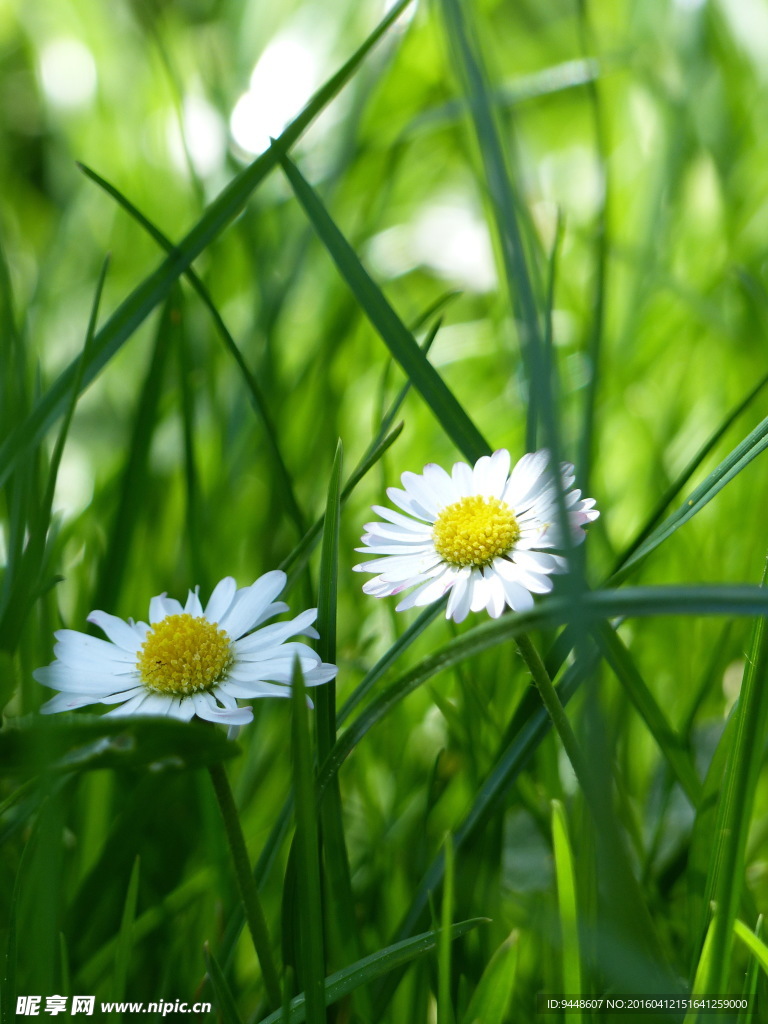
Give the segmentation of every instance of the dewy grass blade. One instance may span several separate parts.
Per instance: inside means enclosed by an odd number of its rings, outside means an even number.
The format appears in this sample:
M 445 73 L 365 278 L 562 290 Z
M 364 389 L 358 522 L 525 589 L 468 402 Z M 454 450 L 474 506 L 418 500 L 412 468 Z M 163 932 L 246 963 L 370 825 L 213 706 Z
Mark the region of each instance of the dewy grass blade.
M 282 167 L 298 200 L 361 307 L 413 385 L 420 393 L 448 435 L 467 458 L 473 462 L 490 451 L 490 447 L 445 383 L 426 358 L 410 332 L 372 279 L 314 191 L 287 155 L 283 141 L 272 143 L 280 151 Z
M 734 934 L 752 954 L 763 970 L 768 976 L 768 946 L 751 930 L 741 920 L 737 919 L 734 922 Z
M 292 710 L 294 804 L 296 812 L 296 869 L 299 899 L 301 907 L 300 924 L 302 932 L 300 946 L 302 955 L 301 972 L 305 990 L 308 1024 L 326 1024 L 324 934 L 319 845 L 317 823 L 317 799 L 307 711 L 306 692 L 300 665 L 297 659 L 294 668 L 291 698 Z
M 584 992 L 582 986 L 580 944 L 578 926 L 578 908 L 573 853 L 568 833 L 567 820 L 563 804 L 557 800 L 552 800 L 552 834 L 562 946 L 562 993 L 580 995 Z M 575 1024 L 582 1020 L 582 1013 L 578 1009 L 574 1015 Z
M 740 696 L 735 711 L 736 723 L 720 795 L 714 846 L 707 889 L 714 911 L 711 960 L 703 991 L 715 993 L 726 992 L 729 978 L 733 930 L 745 880 L 745 862 L 747 839 L 759 771 L 763 758 L 763 745 L 768 717 L 768 688 L 765 683 L 768 672 L 768 621 L 764 615 L 757 620 L 745 669 Z M 762 579 L 764 588 L 768 574 L 768 563 Z
M 325 980 L 325 997 L 327 1005 L 331 1005 L 356 989 L 395 969 L 403 966 L 425 955 L 435 949 L 440 936 L 440 929 L 422 933 L 384 948 L 343 969 L 328 976 Z M 306 996 L 302 994 L 291 1001 L 289 1019 L 290 1024 L 302 1024 L 306 1019 Z M 450 933 L 451 939 L 455 940 L 481 924 L 488 923 L 485 918 L 466 920 L 453 926 Z M 263 1019 L 259 1024 L 282 1024 L 281 1010 Z
M 284 130 L 278 141 L 233 179 L 213 202 L 195 226 L 154 272 L 144 279 L 119 307 L 95 337 L 91 356 L 83 372 L 82 388 L 86 387 L 98 374 L 158 304 L 167 297 L 172 286 L 194 261 L 222 232 L 243 209 L 252 193 L 276 166 L 284 150 L 297 140 L 352 76 L 367 55 L 409 4 L 412 0 L 399 0 L 343 67 L 319 89 L 301 112 Z M 60 376 L 0 447 L 0 485 L 4 482 L 20 458 L 30 451 L 64 410 L 77 370 L 77 359 Z

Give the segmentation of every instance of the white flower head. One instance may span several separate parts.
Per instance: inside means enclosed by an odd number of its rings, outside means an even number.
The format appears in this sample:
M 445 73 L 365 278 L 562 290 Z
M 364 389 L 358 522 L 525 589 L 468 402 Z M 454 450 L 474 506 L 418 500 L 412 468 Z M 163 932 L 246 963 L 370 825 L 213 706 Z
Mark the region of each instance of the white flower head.
M 378 505 L 372 508 L 385 521 L 366 524 L 361 552 L 380 556 L 353 567 L 358 571 L 378 574 L 363 585 L 363 591 L 377 597 L 394 595 L 416 586 L 397 606 L 397 611 L 432 603 L 450 592 L 445 616 L 461 623 L 469 613 L 485 609 L 496 619 L 507 605 L 518 612 L 532 608 L 534 594 L 552 590 L 551 574 L 567 571 L 566 559 L 550 550 L 564 547 L 559 518 L 557 488 L 547 450 L 524 455 L 510 472 L 510 454 L 500 449 L 491 456 L 483 456 L 472 467 L 462 461 L 455 464 L 451 474 L 433 463 L 426 466 L 422 474 L 402 473 L 403 489 L 388 488 L 388 496 L 405 514 Z M 572 546 L 585 539 L 584 526 L 599 516 L 592 499 L 582 499 L 580 490 L 570 490 L 574 482 L 574 466 L 564 462 L 559 469 Z
M 287 576 L 281 571 L 271 571 L 249 586 L 238 590 L 234 578 L 226 577 L 216 585 L 204 610 L 197 589 L 190 591 L 185 605 L 163 594 L 150 600 L 148 623 L 123 620 L 100 610 L 87 617 L 107 635 L 107 641 L 65 628 L 56 632 L 55 662 L 32 673 L 40 683 L 60 692 L 42 707 L 44 714 L 65 711 L 97 703 L 118 705 L 108 715 L 161 715 L 188 721 L 193 717 L 237 727 L 253 720 L 252 707 L 239 707 L 238 700 L 290 696 L 294 664 L 298 658 L 307 687 L 325 683 L 336 677 L 337 667 L 326 663 L 304 642 L 285 642 L 296 636 L 318 637 L 312 625 L 318 610 L 306 610 L 293 619 L 262 625 L 268 620 L 289 610 L 284 602 L 275 600 L 284 588 Z

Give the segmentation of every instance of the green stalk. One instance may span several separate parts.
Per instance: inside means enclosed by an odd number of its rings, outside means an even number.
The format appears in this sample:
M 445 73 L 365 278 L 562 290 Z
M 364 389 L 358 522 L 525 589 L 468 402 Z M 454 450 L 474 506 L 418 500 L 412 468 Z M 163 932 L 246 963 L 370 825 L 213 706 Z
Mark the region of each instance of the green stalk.
M 209 771 L 224 823 L 228 843 L 230 848 L 243 907 L 257 956 L 260 963 L 269 1001 L 272 1008 L 281 1007 L 282 997 L 278 974 L 272 954 L 272 949 L 266 922 L 257 887 L 252 873 L 242 830 L 233 795 L 226 772 L 221 763 L 208 765 Z

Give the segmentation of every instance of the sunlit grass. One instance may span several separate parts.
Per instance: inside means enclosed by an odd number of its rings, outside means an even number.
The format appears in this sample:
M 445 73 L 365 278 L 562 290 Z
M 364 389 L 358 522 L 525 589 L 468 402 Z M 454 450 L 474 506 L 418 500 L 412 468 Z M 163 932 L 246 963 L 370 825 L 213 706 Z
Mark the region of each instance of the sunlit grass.
M 2 1022 L 15 1020 L 17 996 L 92 993 L 100 1000 L 209 1000 L 223 1022 L 331 1020 L 501 1024 L 536 1019 L 536 993 L 720 993 L 766 1000 L 765 721 L 765 448 L 768 444 L 765 100 L 761 29 L 735 0 L 400 4 L 382 24 L 384 5 L 80 3 L 13 3 L 0 10 L 0 482 L 0 695 L 4 709 L 0 803 L 0 971 Z M 54 629 L 83 629 L 92 608 L 140 619 L 152 594 L 179 596 L 233 574 L 241 586 L 279 565 L 289 573 L 290 601 L 319 609 L 320 656 L 340 665 L 336 684 L 304 701 L 260 701 L 235 746 L 214 728 L 170 722 L 36 716 L 47 695 L 31 671 L 51 661 Z M 602 511 L 564 579 L 529 612 L 447 624 L 441 607 L 395 614 L 395 600 L 366 598 L 352 569 L 364 524 L 401 474 L 507 447 L 515 458 L 544 444 L 576 464 L 577 480 Z M 263 983 L 207 767 L 231 784 L 282 989 Z

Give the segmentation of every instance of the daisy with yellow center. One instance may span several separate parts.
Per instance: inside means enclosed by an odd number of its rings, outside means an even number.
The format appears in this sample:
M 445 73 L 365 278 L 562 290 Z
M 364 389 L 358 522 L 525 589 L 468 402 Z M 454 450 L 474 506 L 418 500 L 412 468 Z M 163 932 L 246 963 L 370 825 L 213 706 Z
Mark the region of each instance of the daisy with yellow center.
M 67 629 L 56 631 L 55 662 L 33 673 L 38 682 L 60 692 L 40 709 L 47 714 L 98 703 L 117 705 L 109 715 L 145 714 L 164 715 L 186 720 L 196 717 L 237 727 L 253 720 L 252 708 L 239 706 L 238 701 L 270 696 L 289 697 L 294 663 L 298 657 L 307 686 L 320 685 L 336 677 L 336 666 L 321 663 L 319 656 L 303 642 L 285 642 L 294 636 L 318 637 L 312 625 L 318 612 L 312 608 L 292 619 L 263 625 L 268 620 L 289 610 L 284 602 L 275 600 L 284 588 L 287 576 L 279 570 L 265 574 L 249 587 L 238 589 L 230 576 L 216 585 L 204 609 L 196 591 L 190 591 L 185 605 L 164 595 L 152 598 L 149 608 L 149 623 L 126 621 L 102 611 L 93 611 L 88 619 L 104 632 L 108 641 Z
M 505 449 L 479 459 L 473 467 L 459 461 L 450 474 L 435 464 L 426 465 L 422 474 L 403 473 L 403 489 L 389 488 L 388 496 L 403 512 L 375 505 L 373 510 L 385 521 L 366 524 L 361 552 L 379 557 L 355 566 L 355 570 L 378 574 L 363 586 L 364 592 L 380 598 L 415 588 L 397 605 L 397 611 L 429 604 L 449 593 L 446 616 L 460 623 L 470 611 L 486 610 L 496 619 L 507 606 L 520 612 L 533 606 L 533 594 L 552 590 L 551 574 L 567 571 L 565 559 L 551 551 L 564 545 L 560 535 L 557 492 L 548 451 L 525 454 L 510 472 L 511 458 Z M 580 490 L 571 490 L 574 480 L 573 466 L 564 462 L 559 469 L 572 545 L 584 540 L 584 526 L 599 516 L 592 499 L 582 499 Z

